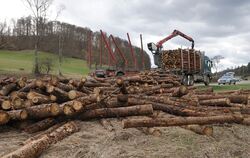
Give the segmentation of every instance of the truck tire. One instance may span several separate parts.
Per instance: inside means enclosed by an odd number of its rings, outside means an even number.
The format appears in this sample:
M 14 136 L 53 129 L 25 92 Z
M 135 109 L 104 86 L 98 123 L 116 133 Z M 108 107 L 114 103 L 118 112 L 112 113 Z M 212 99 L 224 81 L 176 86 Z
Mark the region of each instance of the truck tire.
M 192 86 L 194 83 L 194 79 L 193 75 L 184 75 L 182 82 L 185 86 Z
M 204 82 L 205 86 L 209 86 L 210 80 L 209 76 L 204 76 Z M 220 84 L 219 83 L 219 85 L 220 85 Z

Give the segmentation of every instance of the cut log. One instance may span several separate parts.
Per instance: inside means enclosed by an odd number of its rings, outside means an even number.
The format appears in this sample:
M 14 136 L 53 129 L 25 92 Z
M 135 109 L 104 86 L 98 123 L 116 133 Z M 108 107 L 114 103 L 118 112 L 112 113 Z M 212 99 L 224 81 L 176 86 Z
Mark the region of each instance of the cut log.
M 51 101 L 49 97 L 45 96 L 46 97 L 36 96 L 38 97 L 33 97 L 32 100 L 33 103 L 36 104 L 44 104 L 52 102 Z
M 28 113 L 28 117 L 31 119 L 35 119 L 46 118 L 56 116 L 58 115 L 60 111 L 59 109 L 59 105 L 56 103 L 52 103 L 50 104 L 43 104 L 35 106 L 34 106 L 27 108 L 26 109 Z
M 192 125 L 186 125 L 188 126 L 183 126 L 181 127 L 192 131 L 198 134 L 210 136 L 213 136 L 213 127 L 209 126 Z
M 24 87 L 17 91 L 20 92 L 28 92 L 32 89 L 36 87 L 35 82 L 36 81 L 32 81 L 32 82 L 28 84 Z
M 11 120 L 23 120 L 27 119 L 28 115 L 27 111 L 22 109 L 23 110 L 12 110 L 7 112 L 10 117 Z
M 67 84 L 69 85 L 65 84 L 64 84 L 60 82 L 55 85 L 55 86 L 59 88 L 60 89 L 64 90 L 64 91 L 68 92 L 75 89 L 74 86 Z
M 153 114 L 153 109 L 151 104 L 147 104 L 143 105 L 140 105 L 128 107 L 110 108 L 104 108 L 100 109 L 92 110 L 87 111 L 78 115 L 79 118 L 83 120 L 97 118 L 106 118 L 119 117 L 132 116 L 145 115 L 149 115 Z
M 72 90 L 68 92 L 68 98 L 71 100 L 73 100 L 80 97 L 86 96 L 86 94 L 75 90 Z
M 100 122 L 100 123 L 106 130 L 110 131 L 110 132 L 115 130 L 113 126 L 109 120 L 105 119 L 101 119 Z
M 230 106 L 230 100 L 227 98 L 220 98 L 222 99 L 217 99 L 203 100 L 199 101 L 200 106 L 201 105 L 212 106 Z
M 0 95 L 5 96 L 6 96 L 14 90 L 15 90 L 17 86 L 15 83 L 11 83 L 3 87 L 0 91 Z
M 244 120 L 242 122 L 243 125 L 250 125 L 250 117 L 246 117 L 248 118 L 244 118 Z
M 0 112 L 0 125 L 2 125 L 8 123 L 10 119 L 10 117 L 7 112 L 1 111 Z
M 207 124 L 230 123 L 240 123 L 243 121 L 243 117 L 239 115 L 227 115 L 223 116 L 219 116 L 201 117 L 180 117 L 170 118 L 150 119 L 128 119 L 123 121 L 123 126 L 124 128 L 143 127 L 161 127 L 176 126 L 189 125 L 194 124 L 203 125 Z
M 173 97 L 182 97 L 182 96 L 187 94 L 188 92 L 188 88 L 187 87 L 182 85 L 182 86 L 175 88 L 172 94 Z
M 49 85 L 47 85 L 47 92 L 57 97 L 57 101 L 61 103 L 69 100 L 68 95 L 68 93 L 64 91 L 63 90 L 53 86 Z
M 47 118 L 43 120 L 42 120 L 31 125 L 27 127 L 26 127 L 24 131 L 28 133 L 34 133 L 40 131 L 45 130 L 49 128 L 55 124 L 56 124 L 56 120 L 53 118 Z
M 7 100 L 6 100 L 2 102 L 1 106 L 3 110 L 7 110 L 11 109 L 12 106 L 11 101 Z
M 13 107 L 13 109 L 20 109 L 25 108 L 24 101 L 24 100 L 18 97 L 15 98 L 11 100 L 13 101 L 11 103 Z
M 56 143 L 61 140 L 75 132 L 79 131 L 79 129 L 78 125 L 74 122 L 69 122 L 65 124 L 51 132 L 51 133 L 44 135 L 40 138 L 29 143 L 25 145 L 13 152 L 2 157 L 5 158 L 35 158 L 40 156 L 44 150 L 46 150 L 52 144 Z

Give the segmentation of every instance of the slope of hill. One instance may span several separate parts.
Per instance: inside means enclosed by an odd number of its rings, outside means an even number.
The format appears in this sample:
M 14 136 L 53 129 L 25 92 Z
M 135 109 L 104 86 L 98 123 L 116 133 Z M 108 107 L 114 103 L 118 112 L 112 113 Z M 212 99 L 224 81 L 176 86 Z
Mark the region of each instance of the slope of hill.
M 14 51 L 0 50 L 0 74 L 29 74 L 32 72 L 34 56 L 34 51 L 30 50 L 20 51 Z M 87 66 L 86 61 L 80 59 L 68 58 L 64 57 L 66 58 L 63 58 L 62 69 L 62 73 L 67 76 L 75 76 L 86 75 L 89 71 L 88 67 Z M 44 59 L 48 58 L 53 60 L 53 63 L 52 74 L 58 74 L 58 67 L 59 63 L 58 60 L 58 56 L 54 54 L 43 52 L 39 52 L 39 59 Z

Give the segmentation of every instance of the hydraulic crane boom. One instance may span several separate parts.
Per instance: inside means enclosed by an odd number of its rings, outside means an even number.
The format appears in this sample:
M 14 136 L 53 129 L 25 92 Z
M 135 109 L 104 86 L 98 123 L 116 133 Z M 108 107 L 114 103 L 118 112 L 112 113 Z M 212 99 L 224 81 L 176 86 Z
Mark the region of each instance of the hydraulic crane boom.
M 191 43 L 192 41 L 192 46 L 191 47 L 193 50 L 194 46 L 194 40 L 190 37 L 181 32 L 177 30 L 175 30 L 171 33 L 173 34 L 171 34 L 167 37 L 163 39 L 156 43 L 158 44 L 155 44 L 159 47 L 163 47 L 161 46 L 167 41 L 173 38 L 174 37 L 176 37 L 178 35 L 190 41 Z
M 192 38 L 177 30 L 174 30 L 170 35 L 163 39 L 158 42 L 156 43 L 158 44 L 148 43 L 148 46 L 149 50 L 153 52 L 153 54 L 157 54 L 161 52 L 160 51 L 162 47 L 163 44 L 169 40 L 179 35 L 180 36 L 186 39 L 192 43 L 191 48 L 194 49 L 194 40 Z

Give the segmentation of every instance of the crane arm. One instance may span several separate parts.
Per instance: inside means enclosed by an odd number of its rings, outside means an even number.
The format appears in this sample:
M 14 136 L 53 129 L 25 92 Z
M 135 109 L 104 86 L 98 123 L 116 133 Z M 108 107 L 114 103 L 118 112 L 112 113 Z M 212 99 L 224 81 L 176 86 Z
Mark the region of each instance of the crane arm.
M 191 47 L 193 50 L 194 46 L 194 40 L 190 37 L 181 32 L 177 30 L 174 30 L 170 35 L 163 39 L 158 42 L 157 42 L 156 46 L 159 48 L 161 48 L 164 43 L 169 40 L 172 39 L 172 38 L 177 36 L 178 35 L 190 41 L 191 43 L 192 41 L 192 46 Z

